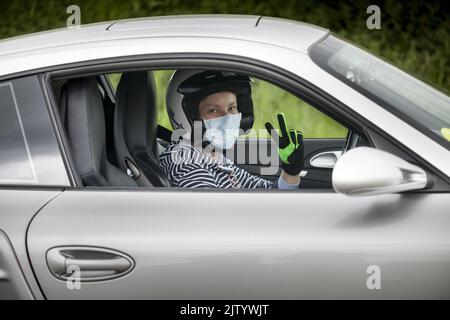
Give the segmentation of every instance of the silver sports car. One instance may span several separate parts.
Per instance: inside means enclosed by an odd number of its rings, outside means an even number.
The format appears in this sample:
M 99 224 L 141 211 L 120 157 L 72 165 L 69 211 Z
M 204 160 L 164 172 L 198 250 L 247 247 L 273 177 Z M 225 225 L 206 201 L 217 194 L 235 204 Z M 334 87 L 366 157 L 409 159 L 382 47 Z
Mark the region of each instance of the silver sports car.
M 0 298 L 31 299 L 383 299 L 450 298 L 450 99 L 447 95 L 317 26 L 269 17 L 238 15 L 200 15 L 159 17 L 108 22 L 51 31 L 0 41 Z M 169 143 L 173 128 L 164 124 L 165 87 L 160 75 L 183 69 L 222 70 L 250 75 L 254 82 L 254 130 L 263 121 L 281 111 L 289 115 L 290 126 L 304 130 L 305 163 L 298 190 L 190 189 L 172 187 L 158 164 L 160 151 Z M 274 181 L 280 170 L 269 170 L 273 148 L 267 135 L 241 136 L 234 147 L 242 151 L 230 155 L 236 164 L 255 175 Z M 288 104 L 276 104 L 282 97 Z

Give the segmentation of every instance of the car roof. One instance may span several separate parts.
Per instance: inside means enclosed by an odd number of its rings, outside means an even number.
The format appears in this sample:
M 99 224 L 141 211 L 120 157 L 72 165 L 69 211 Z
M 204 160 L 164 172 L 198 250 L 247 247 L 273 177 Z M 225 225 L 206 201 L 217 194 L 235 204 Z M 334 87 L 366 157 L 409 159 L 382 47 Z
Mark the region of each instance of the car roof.
M 0 58 L 6 55 L 10 56 L 18 53 L 32 56 L 36 50 L 66 47 L 70 50 L 70 46 L 119 39 L 147 38 L 158 37 L 218 37 L 231 38 L 264 43 L 288 48 L 306 53 L 308 48 L 327 34 L 328 30 L 313 25 L 291 20 L 250 15 L 179 15 L 177 16 L 163 16 L 121 20 L 82 25 L 77 28 L 63 28 L 6 39 L 0 41 Z

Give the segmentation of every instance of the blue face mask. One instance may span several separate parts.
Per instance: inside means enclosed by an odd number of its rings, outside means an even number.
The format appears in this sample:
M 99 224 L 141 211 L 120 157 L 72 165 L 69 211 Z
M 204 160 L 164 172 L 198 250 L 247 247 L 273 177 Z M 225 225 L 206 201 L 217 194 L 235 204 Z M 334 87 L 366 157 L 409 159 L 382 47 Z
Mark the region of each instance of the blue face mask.
M 234 144 L 239 135 L 239 131 L 242 114 L 238 113 L 239 114 L 231 114 L 213 119 L 203 120 L 206 130 L 205 134 L 205 138 L 214 145 L 214 146 L 223 150 L 231 148 Z

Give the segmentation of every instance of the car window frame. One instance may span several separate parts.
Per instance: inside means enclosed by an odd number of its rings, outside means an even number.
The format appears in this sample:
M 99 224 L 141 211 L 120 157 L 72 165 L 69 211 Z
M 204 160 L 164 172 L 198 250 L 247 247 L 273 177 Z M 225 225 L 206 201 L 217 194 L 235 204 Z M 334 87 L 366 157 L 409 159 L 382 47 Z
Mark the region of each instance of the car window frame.
M 407 147 L 385 132 L 369 120 L 360 115 L 337 99 L 326 92 L 297 75 L 276 65 L 246 57 L 228 54 L 204 53 L 190 53 L 167 53 L 149 54 L 99 59 L 46 68 L 41 71 L 43 84 L 47 93 L 49 106 L 55 111 L 56 104 L 52 97 L 51 80 L 61 78 L 72 78 L 119 72 L 143 70 L 156 70 L 186 68 L 199 69 L 204 68 L 220 70 L 224 69 L 239 72 L 244 72 L 263 80 L 267 81 L 289 92 L 340 123 L 360 136 L 366 137 L 370 144 L 374 146 L 367 131 L 368 127 L 383 137 L 402 152 L 406 152 L 410 156 L 429 172 L 448 183 L 450 179 L 436 168 Z M 172 191 L 181 189 L 157 187 L 144 188 L 140 187 L 133 188 L 103 187 L 86 187 L 82 185 L 80 179 L 76 179 L 73 163 L 67 145 L 67 140 L 64 133 L 59 132 L 62 143 L 66 145 L 64 149 L 71 172 L 70 174 L 75 177 L 71 189 L 93 189 L 98 188 L 102 190 L 127 189 L 150 190 L 167 190 Z M 323 189 L 299 189 L 294 192 L 328 192 Z M 215 192 L 223 192 L 223 189 L 213 190 Z M 61 124 L 57 124 L 58 130 L 61 131 Z
M 0 189 L 7 189 L 54 190 L 61 190 L 70 186 L 71 182 L 67 175 L 68 169 L 62 155 L 59 142 L 57 137 L 56 128 L 50 114 L 48 105 L 39 74 L 24 74 L 20 76 L 3 77 L 0 81 L 0 84 L 8 85 L 10 86 L 22 132 L 22 137 L 25 142 L 29 160 L 33 168 L 35 181 L 26 183 L 12 180 L 10 182 L 0 183 Z M 50 156 L 52 162 L 50 165 L 46 162 L 35 160 L 44 157 Z M 30 125 L 32 121 L 34 125 L 38 121 L 44 121 L 38 125 L 39 129 Z M 48 124 L 50 126 L 47 130 L 42 128 Z M 37 95 L 30 97 L 30 91 Z M 33 120 L 27 119 L 25 118 L 29 117 Z

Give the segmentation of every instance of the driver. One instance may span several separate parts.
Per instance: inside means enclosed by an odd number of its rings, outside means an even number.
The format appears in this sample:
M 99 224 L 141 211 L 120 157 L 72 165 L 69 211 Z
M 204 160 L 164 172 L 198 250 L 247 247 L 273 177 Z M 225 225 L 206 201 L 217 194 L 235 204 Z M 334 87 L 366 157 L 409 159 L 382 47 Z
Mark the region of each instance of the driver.
M 220 151 L 232 148 L 240 132 L 250 129 L 253 124 L 253 106 L 251 96 L 250 77 L 231 72 L 188 70 L 178 70 L 173 75 L 167 88 L 166 101 L 169 116 L 174 132 L 172 136 L 172 141 L 160 155 L 160 164 L 174 187 L 191 188 L 262 188 L 297 189 L 300 182 L 300 175 L 304 162 L 303 136 L 301 132 L 292 130 L 287 131 L 283 114 L 278 114 L 281 137 L 270 123 L 266 122 L 266 128 L 278 147 L 279 156 L 281 161 L 282 173 L 275 183 L 255 176 L 238 167 Z

